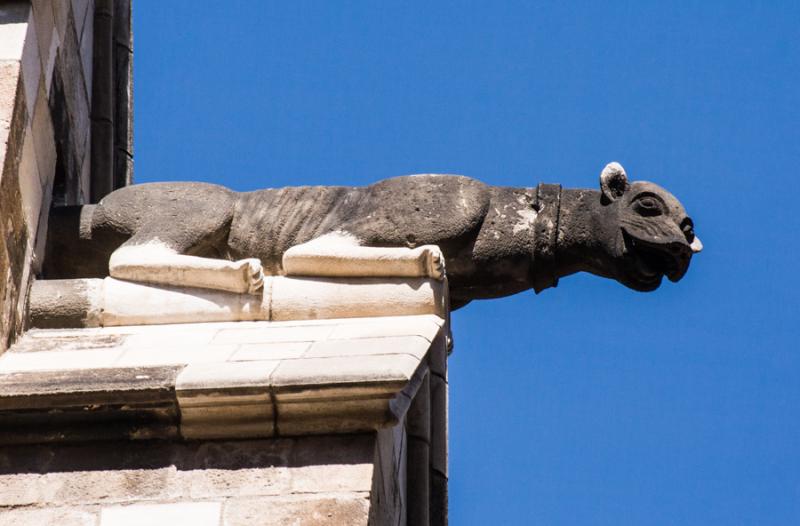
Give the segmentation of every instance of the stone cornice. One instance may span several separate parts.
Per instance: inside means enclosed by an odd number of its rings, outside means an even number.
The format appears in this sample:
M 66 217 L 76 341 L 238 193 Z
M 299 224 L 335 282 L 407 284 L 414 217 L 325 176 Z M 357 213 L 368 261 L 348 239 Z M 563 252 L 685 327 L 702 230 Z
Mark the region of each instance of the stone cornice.
M 404 416 L 423 378 L 445 360 L 447 324 L 436 315 L 422 315 L 295 322 L 234 322 L 30 331 L 0 359 L 0 444 L 109 439 L 190 439 L 289 436 L 367 431 L 394 425 Z

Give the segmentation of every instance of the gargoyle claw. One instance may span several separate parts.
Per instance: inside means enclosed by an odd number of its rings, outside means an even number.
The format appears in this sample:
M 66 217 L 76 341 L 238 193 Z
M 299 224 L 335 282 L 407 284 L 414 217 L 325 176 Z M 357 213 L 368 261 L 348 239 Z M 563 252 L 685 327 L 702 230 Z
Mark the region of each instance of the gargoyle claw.
M 235 262 L 235 268 L 242 272 L 243 283 L 246 293 L 251 294 L 257 294 L 261 293 L 263 287 L 264 277 L 261 261 L 256 258 L 247 258 Z
M 445 259 L 439 247 L 435 245 L 425 245 L 417 248 L 423 253 L 421 255 L 426 275 L 431 278 L 439 280 L 443 279 L 445 275 Z

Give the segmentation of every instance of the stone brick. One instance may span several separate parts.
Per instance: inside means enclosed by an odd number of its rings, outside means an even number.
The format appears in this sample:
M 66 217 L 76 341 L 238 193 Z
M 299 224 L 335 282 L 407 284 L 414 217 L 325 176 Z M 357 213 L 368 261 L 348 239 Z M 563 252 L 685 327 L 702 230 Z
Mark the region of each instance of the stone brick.
M 237 347 L 233 345 L 227 345 L 211 346 L 204 348 L 183 344 L 173 344 L 166 341 L 163 345 L 144 347 L 135 347 L 124 350 L 122 356 L 114 365 L 121 367 L 178 364 L 225 362 L 233 353 Z
M 9 352 L 0 357 L 0 372 L 4 373 L 28 371 L 62 370 L 72 370 L 110 367 L 122 354 L 121 349 L 103 349 L 71 351 L 51 351 L 28 353 Z
M 263 498 L 235 499 L 225 502 L 224 521 L 225 526 L 340 526 L 345 525 L 352 526 L 367 525 L 369 512 L 369 493 L 361 493 L 348 496 L 277 498 Z
M 328 339 L 347 339 L 418 335 L 430 341 L 435 337 L 443 323 L 442 319 L 434 315 L 423 315 L 419 316 L 401 316 L 381 317 L 363 320 L 352 323 L 340 323 L 330 335 Z
M 84 25 L 89 18 L 93 16 L 93 0 L 72 0 L 69 3 L 67 0 L 63 0 L 62 3 L 66 4 L 71 3 L 73 17 L 77 35 L 80 39 L 84 30 Z M 93 25 L 91 22 L 89 25 Z
M 76 11 L 75 19 L 76 31 L 79 40 L 80 56 L 82 64 L 82 71 L 87 95 L 91 101 L 92 88 L 93 42 L 94 35 L 93 33 L 94 25 L 92 17 L 93 11 L 93 2 L 88 0 L 73 0 L 73 9 L 75 9 L 75 4 L 85 3 L 88 7 L 83 16 L 83 22 L 78 21 L 80 18 Z
M 28 230 L 29 239 L 35 239 L 39 221 L 43 198 L 42 185 L 38 170 L 36 155 L 33 142 L 33 134 L 29 126 L 25 134 L 18 174 L 22 203 Z
M 34 106 L 36 99 L 42 70 L 38 44 L 35 27 L 33 20 L 33 13 L 31 12 L 26 34 L 24 48 L 22 54 L 22 60 L 23 82 L 25 89 L 27 110 L 29 118 L 33 115 Z
M 29 19 L 29 3 L 26 1 L 19 1 L 15 2 L 5 2 L 0 9 L 0 60 L 20 60 L 22 55 L 25 38 L 27 31 L 27 23 Z
M 142 500 L 168 500 L 181 496 L 176 483 L 176 470 L 174 466 L 155 469 L 131 469 L 57 472 L 38 475 L 39 497 L 39 504 L 57 505 L 67 503 L 71 504 L 104 503 L 109 504 Z
M 182 502 L 167 504 L 137 504 L 125 506 L 109 507 L 103 508 L 101 512 L 100 526 L 134 526 L 157 525 L 169 525 L 216 526 L 220 524 L 221 502 Z
M 401 387 L 411 378 L 419 364 L 419 360 L 407 354 L 388 354 L 376 356 L 351 356 L 324 358 L 307 358 L 292 360 L 283 360 L 273 374 L 272 383 L 275 387 L 290 386 L 306 386 L 310 388 L 315 385 L 350 384 L 357 382 L 377 383 L 386 382 L 398 383 Z
M 333 327 L 329 325 L 321 325 L 286 327 L 276 327 L 269 324 L 264 324 L 251 329 L 222 329 L 214 339 L 214 343 L 263 343 L 286 342 L 303 342 L 323 340 L 332 332 Z
M 57 28 L 51 0 L 32 0 L 33 8 L 34 21 L 36 29 L 39 52 L 46 92 L 49 92 L 52 77 L 52 73 L 58 50 L 62 41 Z
M 280 343 L 250 344 L 240 345 L 238 349 L 228 360 L 235 361 L 279 360 L 283 359 L 290 359 L 302 357 L 305 352 L 310 346 L 311 342 L 282 342 Z
M 180 391 L 225 389 L 239 387 L 268 386 L 270 375 L 277 365 L 279 361 L 269 360 L 255 362 L 234 362 L 211 364 L 193 364 L 186 367 L 179 375 L 176 382 L 176 389 Z
M 50 2 L 53 10 L 53 13 L 55 28 L 59 36 L 60 40 L 63 40 L 64 33 L 66 26 L 68 17 L 70 16 L 70 2 L 63 0 L 54 0 Z
M 56 158 L 56 150 L 53 125 L 49 106 L 43 82 L 40 82 L 37 93 L 37 97 L 32 120 L 32 130 L 39 172 L 42 186 L 52 183 L 55 174 Z
M 9 509 L 0 511 L 0 526 L 37 526 L 41 525 L 76 526 L 95 526 L 97 522 L 98 510 L 91 508 L 70 508 L 59 507 L 55 508 Z
M 178 476 L 186 490 L 186 495 L 193 500 L 254 496 L 279 496 L 289 493 L 294 475 L 291 468 L 281 466 L 256 468 L 232 469 L 222 468 L 218 469 L 212 468 L 178 472 Z
M 409 354 L 420 360 L 425 356 L 430 344 L 426 339 L 420 336 L 397 336 L 393 337 L 362 338 L 347 340 L 331 340 L 315 342 L 303 357 L 309 358 L 346 356 L 358 356 L 392 354 Z

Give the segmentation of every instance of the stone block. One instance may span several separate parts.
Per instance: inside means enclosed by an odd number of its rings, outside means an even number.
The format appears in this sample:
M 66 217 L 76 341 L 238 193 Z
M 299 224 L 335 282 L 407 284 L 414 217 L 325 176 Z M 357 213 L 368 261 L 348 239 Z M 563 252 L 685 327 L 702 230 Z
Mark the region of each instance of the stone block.
M 55 27 L 61 41 L 63 41 L 67 20 L 70 15 L 70 2 L 65 0 L 52 0 L 51 5 L 53 10 L 53 14 Z
M 226 502 L 223 517 L 225 526 L 340 526 L 344 525 L 351 526 L 367 525 L 369 513 L 369 493 L 359 493 L 346 496 L 277 498 L 264 497 L 260 498 L 233 499 Z
M 30 10 L 29 2 L 25 1 L 14 1 L 12 2 L 4 2 L 0 9 L 0 60 L 20 60 L 23 53 L 23 48 L 26 36 Z
M 106 507 L 101 509 L 100 526 L 129 526 L 162 525 L 167 526 L 172 525 L 211 526 L 218 526 L 220 523 L 222 504 L 218 502 L 182 502 L 167 504 L 137 504 L 125 506 Z
M 52 62 L 58 47 L 59 38 L 56 31 L 54 15 L 51 0 L 32 0 L 34 20 L 39 48 L 39 54 L 44 72 L 52 68 Z
M 10 61 L 0 61 L 0 179 L 2 179 L 7 151 L 8 148 L 13 152 L 15 148 L 21 148 L 22 144 L 17 145 L 9 142 L 11 136 L 13 112 L 15 107 L 18 83 L 20 71 L 20 61 L 8 60 Z M 17 126 L 25 126 L 25 122 L 21 123 L 13 123 Z
M 32 130 L 39 172 L 41 180 L 42 186 L 52 184 L 55 175 L 56 157 L 56 150 L 54 130 L 47 98 L 43 82 L 40 82 L 37 91 L 37 96 L 32 119 Z
M 283 360 L 272 375 L 272 383 L 278 393 L 292 391 L 292 386 L 310 390 L 318 386 L 324 387 L 340 385 L 345 386 L 359 383 L 372 384 L 390 384 L 400 389 L 410 380 L 419 365 L 419 360 L 408 354 L 386 354 L 374 356 L 343 356 L 323 358 L 305 358 L 293 360 Z
M 176 470 L 174 466 L 151 469 L 110 469 L 52 472 L 41 475 L 36 474 L 39 490 L 39 505 L 82 504 L 112 504 L 142 500 L 170 500 L 181 496 L 176 483 Z
M 204 391 L 223 391 L 227 389 L 258 387 L 268 387 L 270 382 L 270 376 L 280 362 L 273 360 L 265 360 L 257 362 L 233 362 L 210 364 L 193 364 L 184 368 L 177 378 L 176 387 L 177 392 Z
M 25 353 L 8 352 L 0 358 L 0 373 L 57 370 L 74 370 L 110 367 L 122 356 L 122 350 L 117 348 L 85 350 L 71 351 L 49 351 Z
M 28 118 L 32 117 L 42 71 L 41 62 L 34 21 L 32 10 L 28 21 L 24 47 L 22 54 L 22 68 Z
M 254 343 L 303 342 L 325 340 L 334 328 L 330 325 L 275 327 L 270 324 L 261 324 L 260 326 L 245 330 L 234 328 L 220 330 L 214 340 L 215 344 L 230 343 L 236 343 L 241 344 Z
M 68 1 L 64 0 L 62 3 L 66 4 L 71 3 L 73 17 L 76 30 L 79 39 L 83 36 L 84 26 L 88 20 L 89 22 L 89 26 L 93 26 L 91 19 L 93 16 L 93 6 L 94 2 L 91 0 L 72 0 Z
M 189 344 L 165 342 L 158 346 L 126 348 L 122 355 L 114 365 L 119 367 L 146 366 L 177 364 L 186 364 L 224 362 L 231 356 L 236 349 L 235 345 L 224 345 L 202 348 Z
M 85 3 L 88 7 L 83 17 L 84 22 L 79 22 L 79 16 L 76 11 L 75 20 L 76 32 L 78 36 L 82 69 L 86 92 L 90 101 L 92 92 L 93 54 L 94 25 L 93 20 L 93 1 L 85 0 L 73 0 L 73 6 L 77 3 Z
M 394 337 L 362 338 L 345 340 L 331 340 L 315 342 L 304 356 L 308 358 L 347 356 L 359 356 L 393 354 L 409 354 L 420 360 L 424 357 L 430 345 L 428 341 L 421 336 L 396 336 Z
M 0 511 L 0 526 L 37 526 L 41 525 L 76 526 L 96 526 L 99 513 L 96 508 L 72 508 L 57 507 L 53 508 L 32 508 L 6 509 Z
M 23 208 L 29 239 L 36 239 L 36 235 L 43 201 L 43 191 L 38 169 L 33 135 L 30 127 L 27 128 L 23 141 L 22 154 L 20 161 L 18 175 Z
M 435 337 L 443 323 L 442 319 L 434 315 L 421 315 L 417 316 L 399 316 L 379 317 L 361 320 L 353 323 L 342 323 L 336 326 L 328 339 L 347 339 L 418 335 L 430 341 Z
M 179 471 L 178 476 L 181 484 L 185 489 L 185 498 L 195 500 L 220 499 L 234 497 L 265 496 L 278 496 L 290 493 L 294 474 L 292 469 L 284 466 L 264 466 L 256 468 L 243 468 L 235 469 L 210 467 L 206 468 Z
M 299 358 L 303 356 L 307 349 L 311 346 L 311 342 L 283 342 L 279 343 L 247 344 L 239 345 L 238 350 L 228 359 L 232 361 L 281 360 Z
M 176 393 L 181 415 L 180 432 L 185 439 L 197 439 L 251 437 L 267 437 L 275 435 L 273 405 L 269 389 L 269 378 L 278 361 L 261 361 L 257 362 L 235 362 L 208 364 L 190 364 L 179 374 L 176 383 Z

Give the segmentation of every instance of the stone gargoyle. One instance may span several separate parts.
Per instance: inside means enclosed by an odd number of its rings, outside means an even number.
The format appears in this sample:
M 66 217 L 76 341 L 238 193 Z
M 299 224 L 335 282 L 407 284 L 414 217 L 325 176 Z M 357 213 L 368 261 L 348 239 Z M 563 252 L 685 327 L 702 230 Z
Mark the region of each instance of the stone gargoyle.
M 52 213 L 44 273 L 45 278 L 111 277 L 137 282 L 205 288 L 259 294 L 264 274 L 340 277 L 443 277 L 446 268 L 452 306 L 456 308 L 472 300 L 504 296 L 532 288 L 537 292 L 556 285 L 561 277 L 582 271 L 614 279 L 637 291 L 656 290 L 664 276 L 676 282 L 687 272 L 692 255 L 703 248 L 682 205 L 673 195 L 653 182 L 629 182 L 622 166 L 611 162 L 600 174 L 600 190 L 562 189 L 560 185 L 542 184 L 534 188 L 493 187 L 460 175 L 419 175 L 390 178 L 365 187 L 293 187 L 238 193 L 220 186 L 202 183 L 155 183 L 130 186 L 111 193 L 98 204 L 57 209 Z

